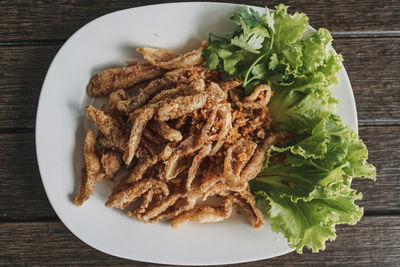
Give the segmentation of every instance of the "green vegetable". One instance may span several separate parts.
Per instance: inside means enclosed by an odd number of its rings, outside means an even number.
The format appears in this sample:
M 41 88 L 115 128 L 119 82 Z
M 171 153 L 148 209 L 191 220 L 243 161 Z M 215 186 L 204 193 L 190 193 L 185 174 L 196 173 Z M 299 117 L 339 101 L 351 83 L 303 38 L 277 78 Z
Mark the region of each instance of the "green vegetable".
M 334 53 L 331 34 L 325 28 L 314 31 L 309 30 L 308 17 L 304 14 L 298 13 L 291 15 L 287 13 L 287 5 L 277 5 L 274 12 L 266 8 L 264 16 L 245 6 L 240 7 L 230 18 L 238 27 L 235 31 L 224 36 L 210 35 L 210 46 L 203 52 L 204 63 L 208 68 L 220 70 L 224 79 L 238 78 L 242 80 L 245 93 L 249 94 L 258 84 L 268 84 L 275 93 L 268 106 L 278 130 L 292 133 L 293 137 L 285 146 L 279 147 L 272 146 L 268 151 L 263 169 L 256 178 L 250 181 L 250 187 L 259 205 L 269 215 L 272 229 L 277 232 L 282 232 L 291 246 L 301 253 L 305 245 L 314 252 L 325 249 L 325 241 L 335 239 L 335 224 L 355 224 L 363 216 L 363 210 L 353 202 L 361 198 L 361 194 L 350 188 L 352 177 L 375 179 L 376 173 L 375 168 L 367 163 L 368 151 L 356 133 L 348 126 L 344 126 L 339 116 L 335 115 L 337 100 L 331 96 L 330 87 L 338 82 L 337 74 L 341 67 L 342 56 Z

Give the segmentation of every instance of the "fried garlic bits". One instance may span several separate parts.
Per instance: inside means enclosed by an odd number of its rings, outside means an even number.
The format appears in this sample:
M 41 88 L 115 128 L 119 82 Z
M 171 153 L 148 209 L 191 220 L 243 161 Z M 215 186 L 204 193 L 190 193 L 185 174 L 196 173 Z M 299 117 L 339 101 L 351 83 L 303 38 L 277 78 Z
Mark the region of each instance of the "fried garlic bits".
M 111 179 L 115 182 L 105 206 L 126 210 L 128 215 L 143 222 L 153 222 L 169 220 L 173 227 L 178 227 L 187 222 L 210 223 L 228 219 L 234 206 L 240 209 L 249 219 L 250 224 L 256 228 L 263 226 L 263 216 L 257 208 L 247 182 L 255 177 L 261 169 L 269 147 L 285 139 L 286 134 L 271 132 L 271 120 L 267 106 L 273 92 L 267 85 L 259 85 L 249 97 L 244 94 L 239 80 L 224 81 L 217 71 L 210 70 L 202 66 L 201 52 L 206 43 L 200 48 L 182 55 L 168 50 L 144 47 L 137 49 L 148 63 L 107 70 L 95 75 L 89 82 L 88 91 L 91 96 L 109 96 L 104 108 L 86 107 L 86 115 L 98 129 L 97 135 L 89 128 L 84 144 L 84 153 L 86 166 L 75 202 L 77 206 L 82 205 L 93 192 L 95 182 Z M 132 86 L 141 83 L 142 87 L 137 94 L 132 95 Z M 120 179 L 115 178 L 121 169 L 126 169 L 129 173 Z

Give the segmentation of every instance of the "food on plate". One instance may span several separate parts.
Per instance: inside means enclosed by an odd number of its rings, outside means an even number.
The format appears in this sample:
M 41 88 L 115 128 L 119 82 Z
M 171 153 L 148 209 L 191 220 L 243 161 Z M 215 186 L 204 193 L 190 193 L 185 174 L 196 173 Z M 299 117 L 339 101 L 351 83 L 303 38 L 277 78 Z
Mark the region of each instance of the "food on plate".
M 164 73 L 162 70 L 153 66 L 149 64 L 144 64 L 142 65 L 132 65 L 122 68 L 108 69 L 97 74 L 91 79 L 88 88 L 88 92 L 90 96 L 107 96 L 112 92 L 119 89 L 124 89 L 129 88 L 135 85 L 152 79 L 160 76 Z
M 237 27 L 233 32 L 219 35 L 211 34 L 208 42 L 203 41 L 199 49 L 182 54 L 161 48 L 137 48 L 147 63 L 134 63 L 125 67 L 105 70 L 92 77 L 87 88 L 89 95 L 94 97 L 107 96 L 107 100 L 102 107 L 86 106 L 86 117 L 98 128 L 96 133 L 89 128 L 84 143 L 85 168 L 75 203 L 79 207 L 90 197 L 97 181 L 112 180 L 114 185 L 105 206 L 125 210 L 127 215 L 143 222 L 170 221 L 171 226 L 176 228 L 189 221 L 204 223 L 218 222 L 229 218 L 234 207 L 246 216 L 254 229 L 263 226 L 263 214 L 268 214 L 273 231 L 283 233 L 291 246 L 301 253 L 304 245 L 315 251 L 325 249 L 325 241 L 335 239 L 335 225 L 343 223 L 354 224 L 362 217 L 363 210 L 353 202 L 361 198 L 361 194 L 350 188 L 352 177 L 375 178 L 375 168 L 367 162 L 367 149 L 350 126 L 344 126 L 339 116 L 334 113 L 337 102 L 331 95 L 330 87 L 337 82 L 342 59 L 332 48 L 332 38 L 327 30 L 310 31 L 307 16 L 299 13 L 288 15 L 286 6 L 279 4 L 274 12 L 266 8 L 264 16 L 243 5 L 230 18 Z M 120 170 L 128 170 L 127 174 L 119 178 Z
M 164 73 L 151 80 L 140 89 L 138 94 L 131 95 L 130 86 L 125 89 L 108 90 L 109 95 L 106 105 L 101 110 L 89 105 L 85 109 L 87 117 L 98 127 L 98 137 L 92 130 L 88 130 L 85 146 L 85 159 L 87 167 L 77 199 L 76 204 L 81 205 L 92 194 L 95 181 L 113 178 L 122 167 L 128 169 L 129 174 L 116 182 L 105 206 L 128 210 L 128 215 L 144 222 L 154 222 L 162 220 L 171 220 L 172 227 L 177 227 L 188 221 L 196 221 L 201 223 L 221 221 L 229 217 L 234 206 L 243 211 L 253 226 L 257 228 L 263 226 L 263 216 L 256 206 L 255 200 L 249 189 L 247 182 L 255 177 L 260 172 L 269 147 L 285 142 L 289 136 L 284 132 L 273 131 L 270 117 L 267 105 L 272 95 L 270 87 L 264 84 L 257 87 L 252 94 L 246 96 L 240 87 L 242 83 L 237 80 L 224 81 L 218 73 L 202 66 L 202 50 L 208 45 L 203 42 L 200 48 L 183 55 L 164 49 L 142 48 L 137 49 L 153 67 L 165 69 Z M 107 79 L 102 75 L 108 88 L 118 88 L 121 81 L 117 79 Z M 95 75 L 88 84 L 96 84 L 98 88 L 106 88 L 99 82 L 99 75 Z M 108 73 L 107 69 L 100 74 Z M 93 92 L 93 87 L 87 89 Z

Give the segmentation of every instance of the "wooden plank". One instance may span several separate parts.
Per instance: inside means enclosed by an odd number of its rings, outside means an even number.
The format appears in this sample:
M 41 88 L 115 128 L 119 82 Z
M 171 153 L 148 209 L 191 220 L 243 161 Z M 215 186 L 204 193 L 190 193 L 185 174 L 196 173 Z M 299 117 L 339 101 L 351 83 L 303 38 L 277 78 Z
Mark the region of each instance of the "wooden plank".
M 6 214 L 9 220 L 37 220 L 41 218 L 54 218 L 55 214 L 47 200 L 41 181 L 36 162 L 34 142 L 34 133 L 26 134 L 6 134 L 0 135 L 0 146 L 2 149 L 0 155 L 0 214 Z M 360 136 L 365 142 L 369 149 L 370 157 L 370 162 L 376 166 L 378 170 L 378 179 L 376 182 L 361 180 L 354 180 L 354 188 L 364 193 L 364 199 L 358 202 L 364 207 L 366 212 L 375 213 L 393 213 L 400 212 L 400 165 L 400 137 L 399 139 L 400 126 L 392 126 L 390 127 L 360 127 Z
M 387 39 L 338 39 L 334 41 L 334 46 L 338 53 L 342 53 L 344 60 L 344 65 L 347 71 L 352 85 L 357 107 L 359 120 L 396 120 L 400 119 L 400 81 L 399 77 L 400 69 L 400 38 L 389 38 Z
M 35 223 L 2 223 L 0 229 L 0 265 L 36 265 L 41 266 L 50 264 L 55 265 L 114 266 L 143 266 L 143 263 L 121 259 L 100 252 L 90 247 L 79 240 L 60 222 L 39 222 Z M 395 266 L 400 256 L 400 216 L 371 216 L 363 218 L 357 226 L 337 226 L 337 241 L 327 243 L 326 251 L 317 254 L 306 251 L 301 255 L 294 252 L 280 257 L 255 262 L 242 264 L 237 266 L 248 266 L 252 267 L 277 265 L 284 266 L 291 266 L 295 263 L 302 266 L 317 265 L 315 266 L 329 265 Z
M 50 218 L 55 219 L 56 215 L 49 202 L 45 193 L 37 165 L 35 148 L 34 133 L 28 134 L 12 134 L 0 135 L 0 145 L 1 149 L 0 156 L 0 219 L 11 220 L 29 220 L 33 218 Z
M 379 213 L 388 212 L 399 212 L 400 204 L 400 172 L 400 126 L 381 126 L 379 127 L 360 127 L 359 131 L 359 135 L 365 143 L 369 151 L 369 162 L 373 164 L 377 170 L 377 181 L 357 179 L 353 180 L 353 187 L 363 193 L 363 199 L 357 202 L 360 206 L 364 207 L 365 212 Z
M 356 99 L 359 120 L 363 121 L 367 120 L 400 121 L 400 80 L 396 78 L 400 72 L 400 38 L 375 39 L 367 38 L 363 39 L 337 39 L 334 44 L 338 52 L 343 54 L 345 60 L 344 64 L 349 74 Z M 61 45 L 47 45 L 45 46 L 22 46 L 0 47 L 0 95 L 0 129 L 17 128 L 33 128 L 39 94 L 46 71 L 52 59 Z
M 3 13 L 0 17 L 0 34 L 2 42 L 29 40 L 64 40 L 86 23 L 100 16 L 117 10 L 151 4 L 169 2 L 164 0 L 136 1 L 125 0 L 117 1 L 108 1 L 104 0 L 92 1 L 79 0 L 73 1 L 40 1 L 6 0 L 0 2 L 0 9 Z M 317 0 L 307 1 L 288 0 L 284 2 L 291 7 L 290 12 L 301 11 L 309 15 L 311 25 L 318 27 L 325 27 L 333 31 L 369 31 L 400 30 L 398 19 L 400 12 L 400 3 L 396 0 L 379 1 L 381 0 L 344 1 L 336 0 L 321 2 Z M 266 2 L 258 0 L 248 1 L 231 0 L 226 2 L 244 3 L 254 5 L 263 6 L 267 3 L 270 8 L 283 1 L 275 0 Z
M 37 105 L 42 84 L 48 68 L 53 58 L 61 45 L 51 46 L 32 46 L 0 47 L 0 129 L 15 128 L 34 128 Z

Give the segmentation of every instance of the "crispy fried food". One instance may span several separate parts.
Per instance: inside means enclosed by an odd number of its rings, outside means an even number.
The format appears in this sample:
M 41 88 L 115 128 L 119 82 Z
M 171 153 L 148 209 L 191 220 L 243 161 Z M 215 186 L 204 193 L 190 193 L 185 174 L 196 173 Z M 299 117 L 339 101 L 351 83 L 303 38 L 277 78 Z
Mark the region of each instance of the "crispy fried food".
M 240 174 L 242 170 L 256 150 L 257 145 L 254 142 L 242 139 L 235 144 L 229 147 L 226 152 L 226 156 L 224 162 L 224 176 L 227 184 L 233 187 L 238 183 L 240 183 L 240 178 L 241 180 Z
M 126 89 L 138 84 L 161 76 L 164 72 L 163 70 L 159 69 L 148 64 L 142 65 L 133 65 L 121 68 L 108 69 L 97 74 L 92 77 L 89 83 L 88 88 L 88 92 L 90 96 L 107 96 L 112 92 L 119 89 Z
M 109 104 L 112 109 L 120 111 L 128 115 L 132 112 L 139 108 L 143 106 L 152 98 L 167 89 L 171 88 L 171 82 L 165 79 L 157 79 L 152 81 L 144 88 L 139 90 L 139 94 L 129 98 L 126 94 L 124 90 L 118 90 L 110 94 L 109 99 Z
M 122 133 L 121 128 L 119 122 L 110 116 L 104 113 L 104 111 L 97 109 L 90 105 L 88 105 L 85 110 L 88 118 L 92 120 L 95 125 L 99 127 L 99 129 L 109 141 L 113 143 L 117 147 L 123 151 L 126 149 L 127 141 L 126 136 Z
M 149 102 L 149 104 L 153 104 L 166 99 L 171 99 L 175 98 L 179 96 L 187 96 L 200 93 L 204 91 L 205 85 L 204 81 L 202 80 L 196 80 L 189 86 L 182 84 L 174 88 L 162 91 L 157 95 L 152 98 Z
M 261 212 L 256 206 L 255 200 L 248 187 L 244 190 L 239 192 L 234 192 L 233 195 L 233 199 L 234 203 L 238 205 L 243 212 L 247 215 L 251 224 L 254 228 L 259 228 L 263 226 L 264 222 L 263 218 L 263 214 Z
M 130 164 L 135 154 L 135 152 L 139 144 L 140 138 L 145 126 L 146 126 L 147 122 L 152 118 L 155 111 L 153 107 L 147 107 L 142 109 L 136 110 L 132 116 L 134 119 L 133 123 L 132 123 L 130 136 L 127 145 L 127 149 L 126 149 L 124 154 L 123 159 L 126 165 Z
M 162 121 L 154 120 L 151 125 L 164 139 L 174 142 L 178 142 L 182 140 L 182 136 L 181 132 L 177 130 L 170 127 L 165 121 Z
M 95 186 L 95 180 L 91 178 L 88 177 L 86 173 L 83 173 L 81 179 L 79 190 L 74 200 L 74 204 L 79 207 L 80 206 L 86 201 L 90 198 L 89 197 L 93 194 L 94 184 Z
M 215 71 L 210 70 L 202 66 L 193 66 L 195 67 L 181 68 L 169 71 L 165 73 L 163 78 L 175 84 L 188 84 L 196 80 L 201 80 L 199 79 L 205 80 L 210 78 L 211 79 L 216 79 L 214 78 L 219 74 Z
M 175 193 L 171 195 L 158 201 L 150 209 L 148 209 L 143 213 L 135 213 L 135 209 L 134 211 L 129 211 L 128 214 L 129 216 L 134 217 L 143 222 L 148 222 L 153 218 L 159 215 L 165 211 L 170 207 L 174 205 L 177 200 L 182 196 L 182 193 Z
M 201 196 L 201 200 L 204 201 L 208 199 L 208 197 L 217 195 L 225 197 L 230 195 L 231 191 L 229 186 L 224 183 L 220 181 L 210 187 L 207 191 L 203 191 L 202 195 Z
M 99 158 L 95 151 L 96 137 L 91 129 L 88 129 L 84 144 L 84 154 L 86 166 L 85 173 L 82 175 L 80 187 L 78 193 L 75 198 L 74 202 L 76 206 L 81 206 L 93 193 L 94 186 L 101 167 Z
M 211 143 L 202 147 L 199 151 L 199 153 L 194 156 L 192 163 L 188 172 L 188 175 L 186 183 L 186 189 L 189 190 L 191 189 L 191 185 L 193 181 L 195 178 L 198 168 L 199 168 L 202 161 L 205 157 L 207 157 L 211 150 L 212 144 L 211 146 Z
M 110 94 L 103 111 L 92 106 L 86 108 L 87 117 L 92 120 L 101 132 L 97 137 L 89 130 L 85 143 L 86 172 L 82 178 L 80 191 L 76 197 L 75 204 L 80 206 L 92 193 L 95 181 L 113 178 L 121 168 L 126 168 L 130 173 L 115 184 L 105 206 L 125 209 L 131 205 L 128 215 L 143 222 L 153 222 L 169 220 L 174 228 L 190 221 L 205 223 L 222 221 L 230 216 L 233 206 L 238 207 L 248 218 L 251 225 L 255 228 L 263 226 L 263 214 L 257 209 L 254 198 L 249 190 L 248 181 L 254 178 L 261 169 L 270 145 L 279 145 L 288 140 L 289 134 L 273 132 L 272 122 L 267 105 L 273 95 L 269 85 L 258 85 L 250 95 L 246 96 L 239 80 L 223 81 L 217 71 L 200 66 L 202 47 L 191 52 L 181 55 L 168 50 L 144 47 L 137 49 L 151 65 L 134 64 L 125 68 L 107 70 L 93 77 L 89 85 L 91 95 L 105 95 Z M 152 79 L 136 96 L 126 90 L 138 81 Z M 208 204 L 214 200 L 219 201 L 214 205 Z
M 151 178 L 141 180 L 121 191 L 112 193 L 106 203 L 106 206 L 113 207 L 121 209 L 125 209 L 128 205 L 132 203 L 139 198 L 145 193 L 150 190 L 157 189 L 161 190 L 161 193 L 165 196 L 169 196 L 169 191 L 168 186 L 165 182 Z
M 270 146 L 275 144 L 281 140 L 282 139 L 287 137 L 287 133 L 271 133 L 271 135 L 264 139 L 264 140 L 261 145 L 258 146 L 252 157 L 245 168 L 242 171 L 240 175 L 242 180 L 246 181 L 246 182 L 256 177 L 259 172 L 261 171 L 262 165 L 265 160 L 267 151 Z
M 139 207 L 136 212 L 139 213 L 144 213 L 146 211 L 153 199 L 154 195 L 156 195 L 158 190 L 156 189 L 154 190 L 150 190 L 145 193 L 143 197 L 143 201 Z M 158 196 L 160 196 L 159 193 Z
M 136 182 L 141 179 L 143 178 L 143 176 L 148 169 L 152 166 L 156 164 L 158 160 L 158 155 L 154 155 L 153 157 L 145 159 L 145 160 L 140 163 L 136 165 L 130 174 L 126 179 L 120 181 L 120 184 L 124 184 L 124 185 Z
M 219 125 L 219 132 L 216 138 L 216 142 L 210 154 L 215 155 L 220 149 L 223 146 L 225 138 L 228 134 L 232 126 L 232 120 L 231 107 L 229 103 L 224 103 L 226 104 L 221 105 L 219 109 L 217 114 L 219 118 L 218 117 Z
M 190 210 L 185 212 L 181 215 L 178 216 L 171 221 L 171 227 L 177 228 L 183 224 L 190 221 L 195 221 L 199 223 L 207 223 L 218 222 L 223 220 L 229 217 L 232 211 L 232 198 L 226 198 L 221 206 L 214 207 L 210 206 L 196 207 Z
M 180 55 L 172 51 L 166 49 L 145 47 L 137 49 L 137 52 L 142 54 L 145 60 L 154 66 L 164 69 L 174 69 L 191 67 L 200 64 L 202 61 L 202 56 L 201 58 L 203 48 L 207 46 L 206 42 L 201 44 L 203 45 L 198 49 L 187 53 L 183 55 Z
M 172 120 L 180 117 L 184 115 L 192 112 L 195 110 L 202 108 L 205 104 L 207 99 L 207 95 L 203 93 L 193 95 L 185 96 L 180 96 L 176 98 L 168 100 L 162 105 L 158 108 L 157 112 L 154 116 L 156 120 L 165 121 Z
M 239 80 L 236 79 L 234 80 L 225 81 L 220 83 L 219 84 L 221 88 L 224 92 L 228 92 L 228 91 L 238 87 L 238 86 L 242 85 L 242 82 Z
M 104 170 L 104 177 L 101 178 L 104 179 L 110 179 L 114 177 L 116 173 L 120 170 L 121 166 L 120 161 L 120 156 L 117 152 L 113 151 L 110 151 L 103 154 L 102 153 L 101 160 L 102 166 Z
M 175 217 L 176 217 L 186 211 L 194 208 L 195 207 L 197 198 L 192 196 L 188 196 L 178 199 L 175 203 L 175 204 L 163 213 L 150 219 L 149 222 L 153 222 L 169 220 Z
M 257 86 L 252 93 L 252 94 L 244 98 L 244 100 L 242 104 L 244 107 L 252 109 L 256 108 L 260 108 L 262 109 L 266 108 L 272 96 L 272 91 L 270 87 L 267 85 L 263 84 L 258 86 Z
M 179 158 L 180 160 L 180 155 L 178 154 L 172 154 L 166 161 L 165 159 L 164 166 L 162 176 L 165 180 L 170 180 L 176 177 L 173 175 L 175 174 L 175 170 L 177 169 Z

